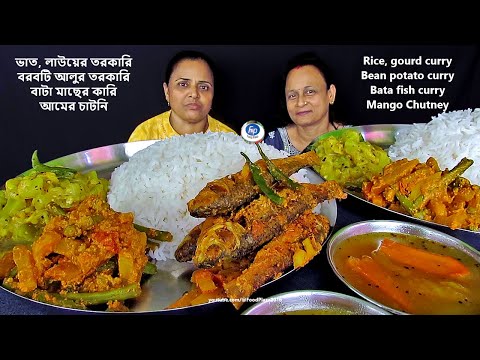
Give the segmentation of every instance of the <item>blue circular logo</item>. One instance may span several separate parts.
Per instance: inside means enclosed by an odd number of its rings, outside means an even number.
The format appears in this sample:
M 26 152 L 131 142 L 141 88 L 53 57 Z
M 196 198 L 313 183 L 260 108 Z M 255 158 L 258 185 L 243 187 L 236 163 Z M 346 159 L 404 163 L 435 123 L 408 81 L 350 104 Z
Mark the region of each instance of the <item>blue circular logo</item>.
M 251 142 L 257 143 L 262 141 L 265 135 L 265 131 L 263 126 L 261 123 L 254 121 L 247 121 L 242 127 L 241 131 L 241 135 L 246 141 Z

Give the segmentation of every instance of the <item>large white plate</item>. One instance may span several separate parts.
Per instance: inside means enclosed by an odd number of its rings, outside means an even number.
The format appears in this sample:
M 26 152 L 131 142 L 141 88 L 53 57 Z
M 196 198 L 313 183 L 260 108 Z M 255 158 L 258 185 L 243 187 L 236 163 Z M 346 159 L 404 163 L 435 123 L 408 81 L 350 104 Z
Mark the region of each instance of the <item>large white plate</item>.
M 136 299 L 131 307 L 131 312 L 176 312 L 185 308 L 165 310 L 167 306 L 171 304 L 191 288 L 192 284 L 190 280 L 194 267 L 191 263 L 183 263 L 170 260 L 162 262 L 157 273 L 149 278 L 142 286 L 142 294 Z M 65 166 L 83 172 L 95 170 L 100 177 L 109 179 L 114 169 L 128 160 L 132 155 L 157 141 L 153 140 L 128 143 L 122 143 L 95 148 L 64 156 L 45 163 L 52 166 Z M 320 212 L 329 218 L 332 228 L 335 224 L 337 215 L 337 206 L 335 200 L 322 202 Z M 307 176 L 310 182 L 315 183 L 323 182 L 322 178 L 311 169 L 307 169 Z M 94 310 L 74 310 L 43 303 L 44 305 L 76 312 L 99 312 Z M 218 306 L 223 302 L 213 302 L 190 307 Z M 4 290 L 33 302 L 38 302 L 29 298 L 21 296 L 11 291 L 1 287 Z M 282 277 L 293 271 L 293 269 L 285 273 Z M 281 276 L 265 285 L 278 280 Z

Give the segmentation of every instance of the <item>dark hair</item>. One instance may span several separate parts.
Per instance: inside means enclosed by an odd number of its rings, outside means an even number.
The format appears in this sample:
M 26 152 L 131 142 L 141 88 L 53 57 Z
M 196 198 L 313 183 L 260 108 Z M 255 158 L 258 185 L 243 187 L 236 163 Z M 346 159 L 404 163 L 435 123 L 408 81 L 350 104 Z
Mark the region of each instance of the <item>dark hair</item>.
M 216 100 L 219 98 L 219 92 L 221 95 L 221 74 L 219 74 L 219 71 L 213 60 L 207 55 L 199 51 L 193 50 L 184 50 L 177 53 L 171 58 L 167 64 L 165 71 L 164 77 L 164 81 L 168 84 L 173 71 L 177 64 L 183 60 L 187 59 L 194 60 L 202 60 L 206 62 L 210 69 L 212 73 L 215 84 L 215 95 L 212 101 L 212 107 L 210 113 L 213 117 L 220 121 L 225 122 L 223 118 L 222 111 L 218 109 L 219 105 L 219 101 Z
M 327 86 L 327 91 L 334 82 L 331 71 L 329 67 L 316 53 L 312 52 L 304 52 L 294 56 L 288 60 L 285 69 L 283 73 L 283 88 L 281 94 L 281 110 L 284 115 L 283 117 L 285 125 L 286 125 L 292 122 L 288 114 L 286 105 L 285 94 L 283 90 L 285 86 L 287 77 L 291 70 L 296 68 L 300 66 L 304 66 L 309 65 L 316 67 L 323 76 Z M 334 105 L 330 103 L 329 108 L 329 122 L 332 124 L 339 121 L 335 119 L 334 112 Z
M 193 50 L 185 50 L 177 53 L 171 58 L 167 64 L 165 71 L 165 82 L 168 84 L 172 73 L 176 65 L 183 60 L 187 59 L 196 60 L 202 60 L 206 62 L 210 69 L 215 80 L 216 67 L 212 59 L 205 54 L 201 52 Z
M 295 56 L 288 61 L 285 69 L 283 78 L 285 83 L 288 75 L 291 70 L 300 66 L 312 65 L 318 69 L 323 76 L 325 80 L 328 89 L 333 83 L 331 72 L 327 64 L 314 53 L 312 52 L 305 52 Z

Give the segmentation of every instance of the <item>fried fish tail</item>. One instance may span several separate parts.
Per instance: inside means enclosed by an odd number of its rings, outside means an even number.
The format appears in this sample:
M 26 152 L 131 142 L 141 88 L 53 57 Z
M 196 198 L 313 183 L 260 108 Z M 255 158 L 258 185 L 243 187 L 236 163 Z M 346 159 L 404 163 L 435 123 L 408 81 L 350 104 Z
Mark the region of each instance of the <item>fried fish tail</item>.
M 328 200 L 337 199 L 339 200 L 346 199 L 347 195 L 341 186 L 335 180 L 329 180 L 331 181 L 326 181 L 320 184 L 303 183 L 302 187 L 309 191 L 317 202 L 317 203 L 322 202 Z
M 200 217 L 198 218 L 220 215 L 226 215 L 238 208 L 254 199 L 260 192 L 249 171 L 248 166 L 244 166 L 242 170 L 238 172 L 208 183 L 196 196 L 187 203 L 188 210 L 193 217 Z M 273 159 L 272 161 L 285 175 L 290 176 L 301 169 L 307 167 L 319 164 L 320 160 L 314 151 L 310 151 L 305 153 L 281 159 Z M 265 161 L 261 159 L 255 162 L 262 169 L 262 175 L 265 179 L 268 185 L 272 185 L 276 181 L 268 171 Z
M 318 155 L 313 151 L 309 151 L 304 153 L 280 159 L 272 159 L 272 162 L 284 173 L 289 176 L 301 169 L 307 167 L 321 164 L 321 161 Z
M 282 275 L 285 270 L 294 266 L 294 258 L 296 253 L 303 252 L 311 254 L 309 260 L 319 253 L 330 229 L 329 220 L 323 215 L 315 214 L 310 211 L 306 211 L 294 221 L 286 226 L 283 232 L 273 239 L 259 250 L 250 266 L 238 276 L 224 285 L 224 289 L 229 299 L 236 300 L 231 303 L 238 309 L 242 306 L 240 299 L 245 299 L 249 297 L 264 284 Z
M 240 210 L 230 219 L 224 219 L 223 224 L 218 223 L 203 232 L 198 239 L 195 254 L 193 258 L 194 264 L 199 267 L 209 267 L 213 266 L 222 259 L 240 259 L 258 248 L 282 232 L 285 226 L 307 210 L 312 210 L 318 203 L 335 198 L 342 198 L 346 195 L 336 182 L 326 182 L 322 184 L 306 184 L 298 190 L 292 190 L 286 187 L 278 192 L 286 200 L 282 205 L 278 205 L 269 200 L 266 196 L 262 195 Z

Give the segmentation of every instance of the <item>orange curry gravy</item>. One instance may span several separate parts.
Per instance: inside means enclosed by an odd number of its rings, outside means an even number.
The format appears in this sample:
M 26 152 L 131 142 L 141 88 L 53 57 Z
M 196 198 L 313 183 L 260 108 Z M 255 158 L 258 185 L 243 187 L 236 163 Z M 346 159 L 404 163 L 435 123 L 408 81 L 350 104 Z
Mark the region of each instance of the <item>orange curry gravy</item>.
M 419 237 L 411 235 L 383 232 L 357 235 L 345 240 L 334 252 L 333 259 L 338 271 L 349 284 L 370 298 L 393 309 L 412 314 L 480 314 L 480 264 L 470 256 L 455 248 Z M 394 261 L 383 253 L 375 250 L 379 247 L 384 238 L 433 253 L 449 256 L 459 261 L 468 268 L 468 275 L 456 276 L 443 276 L 420 270 L 412 266 L 407 266 Z M 372 269 L 377 267 L 377 271 L 369 278 L 352 269 L 350 257 L 361 259 L 365 254 L 375 260 Z

